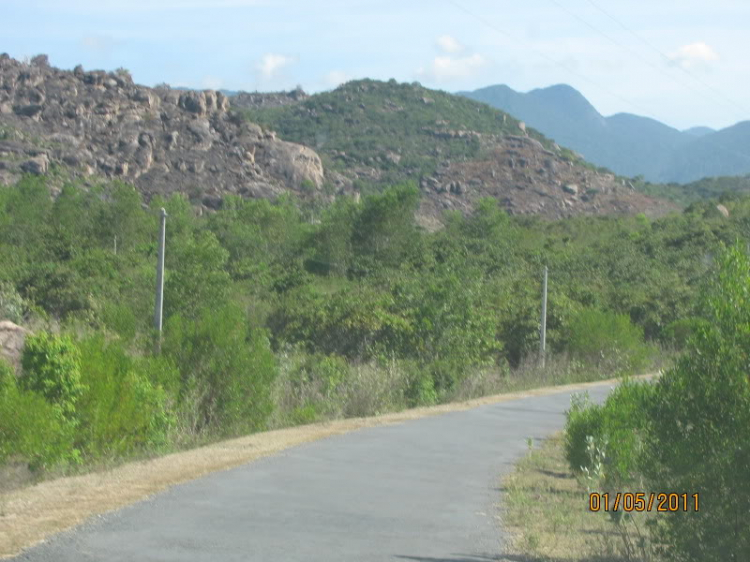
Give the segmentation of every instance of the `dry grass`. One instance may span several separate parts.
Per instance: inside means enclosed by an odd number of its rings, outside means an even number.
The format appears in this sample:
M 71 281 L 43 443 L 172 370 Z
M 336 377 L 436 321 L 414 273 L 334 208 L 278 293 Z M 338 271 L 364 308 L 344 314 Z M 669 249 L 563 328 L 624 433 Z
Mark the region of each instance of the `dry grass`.
M 642 559 L 628 556 L 625 546 L 627 540 L 632 542 L 632 525 L 616 525 L 605 512 L 594 513 L 589 510 L 589 497 L 585 486 L 572 474 L 564 457 L 564 436 L 562 432 L 543 442 L 539 449 L 532 450 L 516 467 L 516 471 L 505 479 L 503 484 L 503 517 L 504 529 L 510 536 L 507 552 L 508 560 L 520 560 L 531 562 L 632 562 Z
M 0 558 L 12 556 L 56 533 L 75 526 L 92 516 L 110 511 L 136 502 L 176 484 L 192 480 L 213 472 L 229 469 L 278 452 L 293 446 L 366 427 L 385 425 L 524 397 L 545 395 L 574 390 L 583 390 L 597 383 L 585 383 L 490 396 L 467 401 L 426 408 L 419 408 L 375 417 L 339 420 L 260 433 L 158 458 L 129 463 L 106 471 L 42 482 L 33 486 L 0 494 Z M 604 383 L 616 383 L 613 379 Z

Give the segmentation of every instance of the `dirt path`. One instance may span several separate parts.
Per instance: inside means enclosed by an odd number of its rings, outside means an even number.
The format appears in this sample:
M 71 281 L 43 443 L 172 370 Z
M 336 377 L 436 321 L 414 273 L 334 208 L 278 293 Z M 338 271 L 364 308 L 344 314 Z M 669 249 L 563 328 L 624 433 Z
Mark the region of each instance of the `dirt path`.
M 464 402 L 411 410 L 368 418 L 348 419 L 260 433 L 150 460 L 125 464 L 109 471 L 47 481 L 34 486 L 0 495 L 0 558 L 10 557 L 56 533 L 75 526 L 91 517 L 129 505 L 177 484 L 189 481 L 211 473 L 228 469 L 268 456 L 297 445 L 364 428 L 385 425 L 527 397 L 548 395 L 580 390 L 618 380 L 553 387 L 487 397 Z

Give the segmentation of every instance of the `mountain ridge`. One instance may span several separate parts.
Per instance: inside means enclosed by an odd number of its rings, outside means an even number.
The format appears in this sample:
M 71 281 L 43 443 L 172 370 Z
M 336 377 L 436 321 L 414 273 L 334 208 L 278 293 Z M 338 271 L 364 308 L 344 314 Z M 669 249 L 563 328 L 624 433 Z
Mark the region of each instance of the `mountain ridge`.
M 624 112 L 605 117 L 576 89 L 566 84 L 558 84 L 522 93 L 502 84 L 456 93 L 512 113 L 555 141 L 576 151 L 592 163 L 606 167 L 621 175 L 632 177 L 643 176 L 649 181 L 686 183 L 702 179 L 706 173 L 713 176 L 742 175 L 750 172 L 750 159 L 743 157 L 742 152 L 750 152 L 750 131 L 739 134 L 722 134 L 732 127 L 717 131 L 707 127 L 699 126 L 680 131 L 655 119 Z M 711 164 L 704 164 L 703 160 L 710 160 Z
M 230 98 L 219 92 L 146 87 L 134 83 L 127 71 L 85 71 L 80 65 L 71 71 L 56 69 L 41 55 L 25 63 L 0 54 L 0 182 L 10 186 L 24 174 L 54 175 L 63 170 L 93 186 L 101 177 L 132 183 L 148 199 L 183 192 L 201 212 L 221 208 L 227 195 L 270 199 L 291 191 L 305 201 L 329 201 L 340 195 L 360 195 L 405 182 L 417 183 L 423 196 L 420 211 L 425 226 L 438 226 L 446 210 L 470 214 L 482 197 L 493 197 L 511 214 L 537 214 L 553 219 L 580 214 L 645 213 L 657 216 L 675 208 L 671 203 L 637 192 L 622 179 L 591 165 L 510 115 L 473 101 L 419 85 L 369 80 L 352 81 L 330 92 L 310 96 L 300 91 L 266 94 L 240 93 Z

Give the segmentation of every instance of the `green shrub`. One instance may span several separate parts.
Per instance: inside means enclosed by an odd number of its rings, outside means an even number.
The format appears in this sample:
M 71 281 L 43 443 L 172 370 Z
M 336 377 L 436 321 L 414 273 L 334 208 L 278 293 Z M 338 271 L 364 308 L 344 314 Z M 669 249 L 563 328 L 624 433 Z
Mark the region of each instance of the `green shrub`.
M 574 314 L 568 329 L 568 348 L 572 356 L 585 361 L 609 372 L 621 374 L 631 374 L 643 368 L 648 362 L 650 351 L 644 342 L 643 331 L 639 326 L 633 325 L 627 315 L 607 312 L 589 308 Z
M 310 423 L 321 418 L 333 418 L 341 415 L 343 407 L 343 386 L 348 378 L 350 367 L 345 359 L 337 355 L 309 354 L 298 348 L 287 347 L 280 358 L 280 375 L 275 382 L 275 394 L 274 403 L 282 420 L 286 415 L 293 424 Z
M 32 470 L 52 467 L 58 463 L 78 460 L 78 452 L 74 447 L 74 426 L 62 416 L 61 410 L 48 402 L 41 396 L 33 392 L 20 390 L 16 384 L 12 368 L 0 360 L 0 464 L 13 460 L 24 460 Z
M 602 419 L 601 432 L 608 443 L 606 480 L 614 488 L 635 483 L 640 474 L 644 444 L 649 427 L 649 419 L 646 413 L 649 409 L 654 395 L 655 386 L 651 383 L 626 380 L 615 388 L 607 398 L 602 408 Z
M 435 387 L 435 381 L 431 373 L 427 370 L 417 365 L 416 362 L 407 362 L 405 361 L 401 364 L 407 369 L 408 375 L 408 386 L 405 395 L 409 407 L 428 406 L 433 405 L 437 403 L 439 397 Z
M 682 318 L 672 322 L 665 327 L 662 333 L 662 340 L 678 349 L 683 349 L 687 346 L 688 342 L 704 325 L 706 321 L 700 318 Z
M 79 428 L 77 438 L 83 450 L 93 458 L 104 456 L 126 456 L 134 451 L 161 447 L 167 443 L 169 431 L 174 424 L 173 416 L 168 409 L 166 392 L 159 386 L 153 384 L 139 368 L 146 360 L 136 360 L 128 356 L 123 348 L 116 342 L 107 342 L 102 335 L 97 335 L 80 343 L 82 379 L 87 388 L 78 405 Z
M 572 395 L 571 407 L 566 413 L 565 440 L 565 456 L 573 472 L 579 472 L 585 469 L 592 469 L 590 456 L 588 452 L 588 436 L 600 440 L 603 436 L 602 428 L 603 424 L 603 414 L 601 406 L 591 403 L 588 393 Z
M 717 257 L 718 269 L 703 300 L 703 313 L 707 321 L 698 329 L 685 354 L 658 381 L 652 406 L 649 410 L 652 426 L 647 445 L 645 472 L 653 489 L 700 495 L 700 510 L 676 513 L 660 520 L 656 540 L 664 546 L 665 559 L 713 562 L 729 560 L 750 560 L 750 526 L 747 521 L 750 498 L 750 384 L 748 377 L 748 359 L 750 351 L 750 262 L 742 247 L 736 246 Z
M 60 409 L 63 416 L 69 420 L 74 420 L 76 412 L 76 403 L 85 390 L 85 386 L 81 383 L 80 362 L 80 351 L 68 336 L 58 336 L 43 331 L 26 337 L 22 358 L 23 376 L 19 380 L 21 389 L 36 392 Z
M 0 321 L 5 320 L 9 320 L 17 324 L 22 322 L 27 308 L 26 304 L 24 300 L 12 284 L 5 282 L 0 282 Z
M 172 317 L 165 328 L 163 353 L 174 362 L 182 377 L 179 395 L 181 401 L 188 397 L 197 402 L 189 407 L 196 414 L 195 427 L 197 431 L 208 430 L 224 436 L 264 428 L 273 408 L 271 397 L 271 386 L 276 375 L 276 364 L 267 338 L 262 330 L 249 330 L 242 311 L 234 306 L 228 305 L 216 310 L 204 310 L 197 320 L 184 320 L 178 316 Z
M 304 425 L 313 423 L 318 420 L 319 414 L 314 404 L 307 404 L 307 405 L 298 407 L 293 410 L 290 415 L 290 422 L 294 425 Z
M 590 471 L 594 469 L 590 452 L 591 440 L 603 449 L 606 459 L 603 469 L 602 483 L 611 488 L 622 488 L 635 482 L 639 477 L 643 462 L 644 445 L 649 427 L 649 420 L 646 415 L 654 395 L 654 385 L 626 380 L 613 390 L 602 405 L 591 404 L 587 394 L 573 396 L 571 407 L 566 413 L 567 418 L 565 444 L 566 457 L 573 471 Z
M 12 366 L 2 359 L 0 359 L 0 392 L 3 392 L 6 388 L 16 385 L 16 376 L 14 370 Z

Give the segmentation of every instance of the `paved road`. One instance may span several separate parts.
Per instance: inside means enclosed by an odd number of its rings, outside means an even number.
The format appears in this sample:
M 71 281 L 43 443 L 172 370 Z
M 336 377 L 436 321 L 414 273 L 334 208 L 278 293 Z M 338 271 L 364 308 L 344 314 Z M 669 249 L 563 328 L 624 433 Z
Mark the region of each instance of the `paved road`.
M 475 562 L 502 559 L 502 537 L 496 517 L 500 478 L 527 449 L 526 438 L 541 439 L 563 426 L 563 411 L 569 406 L 570 392 L 547 396 L 527 398 L 407 422 L 397 425 L 364 429 L 296 447 L 229 471 L 218 473 L 185 484 L 61 534 L 14 559 L 20 561 L 49 562 L 251 561 L 270 562 L 357 562 L 386 561 Z M 589 390 L 593 399 L 602 400 L 611 387 L 607 385 Z

